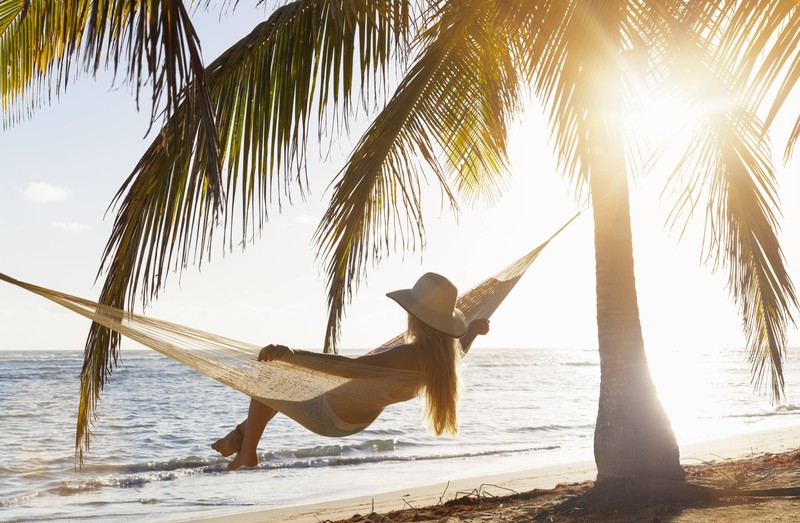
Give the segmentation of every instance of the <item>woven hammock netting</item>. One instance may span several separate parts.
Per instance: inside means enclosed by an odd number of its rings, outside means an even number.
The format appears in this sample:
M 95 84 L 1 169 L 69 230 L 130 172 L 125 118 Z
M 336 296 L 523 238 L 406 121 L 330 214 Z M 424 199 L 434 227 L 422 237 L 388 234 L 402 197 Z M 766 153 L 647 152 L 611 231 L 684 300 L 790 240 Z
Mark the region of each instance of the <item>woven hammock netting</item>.
M 20 281 L 0 273 L 0 279 L 46 298 L 243 393 L 279 411 L 315 433 L 327 436 L 345 436 L 363 430 L 389 405 L 409 396 L 408 392 L 419 388 L 418 372 L 403 371 L 355 363 L 349 358 L 333 354 L 299 351 L 286 360 L 259 363 L 256 359 L 261 347 L 203 331 L 127 311 Z M 575 216 L 546 241 L 507 267 L 460 296 L 457 303 L 468 321 L 491 316 L 547 244 L 572 221 Z M 400 334 L 380 346 L 387 347 L 403 342 L 405 334 Z

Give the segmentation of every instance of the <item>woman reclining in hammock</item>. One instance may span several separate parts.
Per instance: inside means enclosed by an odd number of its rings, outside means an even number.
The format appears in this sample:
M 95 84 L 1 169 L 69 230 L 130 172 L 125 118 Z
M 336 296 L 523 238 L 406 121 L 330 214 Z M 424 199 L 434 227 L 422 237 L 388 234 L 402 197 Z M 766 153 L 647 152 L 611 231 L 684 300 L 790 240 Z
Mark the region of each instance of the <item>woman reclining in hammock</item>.
M 402 371 L 415 371 L 420 373 L 419 382 L 394 395 L 386 404 L 365 406 L 362 420 L 341 420 L 325 397 L 321 398 L 320 415 L 332 417 L 337 428 L 352 426 L 351 434 L 363 429 L 390 403 L 402 402 L 424 394 L 426 400 L 425 417 L 436 435 L 457 433 L 458 363 L 478 335 L 486 334 L 489 329 L 489 319 L 477 319 L 467 325 L 463 314 L 455 306 L 458 293 L 454 285 L 443 276 L 433 273 L 426 273 L 409 289 L 398 290 L 387 294 L 408 312 L 408 338 L 407 343 L 371 352 L 355 359 L 331 354 L 331 358 Z M 236 458 L 227 466 L 230 471 L 243 466 L 253 467 L 258 464 L 257 447 L 267 424 L 279 411 L 251 398 L 247 419 L 226 436 L 214 443 L 212 447 L 226 457 L 236 452 Z M 266 345 L 258 356 L 258 361 L 289 360 L 294 351 L 284 345 Z

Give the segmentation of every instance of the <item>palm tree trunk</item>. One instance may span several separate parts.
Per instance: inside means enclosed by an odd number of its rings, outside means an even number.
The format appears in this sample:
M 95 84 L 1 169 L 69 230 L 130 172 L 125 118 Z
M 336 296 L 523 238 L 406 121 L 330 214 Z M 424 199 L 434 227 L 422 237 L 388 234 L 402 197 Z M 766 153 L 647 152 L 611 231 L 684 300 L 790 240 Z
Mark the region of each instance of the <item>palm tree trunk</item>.
M 597 320 L 601 375 L 599 403 L 594 442 L 594 453 L 598 471 L 597 481 L 648 478 L 684 479 L 684 472 L 679 463 L 679 451 L 671 425 L 657 395 L 649 370 L 644 348 L 636 294 L 627 180 L 621 142 L 616 147 L 611 142 L 601 149 L 606 152 L 603 172 L 595 172 L 591 179 L 595 232 Z M 601 139 L 608 142 L 614 141 L 610 132 Z
M 604 126 L 590 126 L 590 141 L 597 156 L 590 159 L 592 169 L 590 181 L 595 229 L 597 320 L 601 374 L 600 393 L 594 443 L 594 453 L 598 471 L 597 482 L 643 478 L 683 479 L 685 474 L 679 463 L 679 450 L 671 425 L 657 395 L 649 370 L 644 348 L 635 283 L 629 196 L 622 138 L 618 125 L 614 125 L 612 114 Z
M 598 472 L 596 489 L 640 478 L 684 479 L 685 473 L 679 462 L 679 449 L 669 421 L 657 395 L 649 370 L 644 348 L 635 283 L 628 185 L 621 120 L 624 88 L 622 78 L 623 55 L 618 22 L 622 13 L 619 1 L 591 2 L 592 15 L 594 21 L 605 21 L 609 26 L 596 25 L 602 45 L 596 47 L 596 59 L 586 66 L 587 79 L 593 79 L 591 96 L 587 96 L 585 108 L 586 157 L 593 208 L 595 231 L 597 320 L 601 375 L 600 393 L 594 443 L 594 453 Z

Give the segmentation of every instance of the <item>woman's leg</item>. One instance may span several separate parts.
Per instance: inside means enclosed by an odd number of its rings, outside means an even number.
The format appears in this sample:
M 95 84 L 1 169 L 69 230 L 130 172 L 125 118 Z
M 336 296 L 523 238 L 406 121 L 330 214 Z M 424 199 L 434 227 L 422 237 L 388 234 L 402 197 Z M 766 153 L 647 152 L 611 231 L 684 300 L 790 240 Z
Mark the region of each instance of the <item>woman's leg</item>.
M 241 447 L 247 421 L 246 419 L 225 436 L 212 444 L 211 447 L 225 457 L 228 457 L 238 452 Z
M 277 411 L 251 398 L 248 416 L 244 429 L 244 436 L 242 440 L 241 447 L 233 461 L 226 467 L 230 470 L 235 470 L 242 466 L 253 467 L 258 464 L 257 447 L 266 426 L 269 421 L 276 415 Z

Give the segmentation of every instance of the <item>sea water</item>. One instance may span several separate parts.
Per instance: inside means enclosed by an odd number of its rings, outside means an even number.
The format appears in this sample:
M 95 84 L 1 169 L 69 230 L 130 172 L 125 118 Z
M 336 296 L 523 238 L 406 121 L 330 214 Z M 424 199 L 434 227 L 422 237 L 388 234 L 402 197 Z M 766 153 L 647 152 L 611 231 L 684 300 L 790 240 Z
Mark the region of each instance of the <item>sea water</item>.
M 82 352 L 0 352 L 0 521 L 83 520 L 120 521 L 125 519 L 163 521 L 313 502 L 385 492 L 412 486 L 590 458 L 599 384 L 599 360 L 595 349 L 475 349 L 464 362 L 459 435 L 436 439 L 422 427 L 420 401 L 390 406 L 376 423 L 357 435 L 339 439 L 319 437 L 280 415 L 270 423 L 260 447 L 260 466 L 230 474 L 225 467 L 228 462 L 208 447 L 246 417 L 247 397 L 153 352 L 127 350 L 101 396 L 90 449 L 80 470 L 75 468 L 74 441 Z M 800 423 L 800 367 L 797 356 L 787 360 L 785 401 L 773 405 L 767 396 L 754 393 L 743 349 L 684 352 L 666 350 L 649 354 L 653 376 L 680 443 L 685 443 Z

